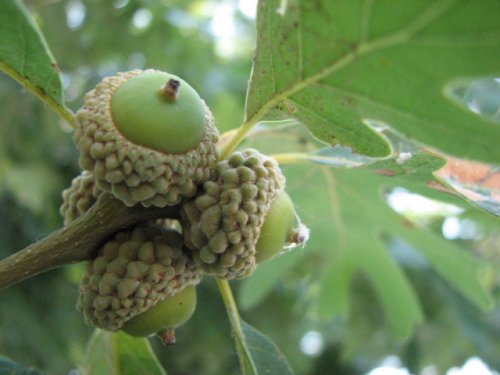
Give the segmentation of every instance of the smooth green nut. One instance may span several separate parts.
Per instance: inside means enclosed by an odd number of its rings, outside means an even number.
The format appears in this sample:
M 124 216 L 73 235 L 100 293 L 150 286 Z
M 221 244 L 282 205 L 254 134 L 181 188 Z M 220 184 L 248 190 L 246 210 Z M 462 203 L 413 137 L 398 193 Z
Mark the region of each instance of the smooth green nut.
M 264 220 L 261 230 L 259 238 L 256 245 L 256 259 L 258 264 L 272 259 L 278 255 L 285 247 L 290 246 L 297 245 L 295 235 L 298 227 L 301 227 L 297 223 L 297 218 L 292 200 L 286 192 L 282 192 L 272 204 Z
M 189 320 L 195 311 L 196 305 L 196 288 L 193 286 L 189 286 L 173 296 L 167 297 L 146 311 L 132 318 L 123 325 L 122 330 L 131 336 L 145 337 L 156 334 L 160 334 L 164 331 L 173 329 L 183 324 Z M 167 343 L 173 343 L 170 341 Z
M 163 72 L 147 72 L 130 79 L 118 88 L 111 99 L 111 112 L 116 127 L 123 135 L 133 143 L 170 154 L 183 153 L 195 148 L 202 140 L 204 135 L 205 113 L 205 106 L 202 100 L 195 90 L 186 82 L 179 77 Z

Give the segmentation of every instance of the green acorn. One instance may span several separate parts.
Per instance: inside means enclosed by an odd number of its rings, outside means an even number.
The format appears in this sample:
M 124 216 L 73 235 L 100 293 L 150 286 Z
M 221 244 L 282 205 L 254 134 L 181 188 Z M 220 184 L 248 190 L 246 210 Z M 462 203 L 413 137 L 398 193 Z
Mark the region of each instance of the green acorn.
M 146 311 L 132 318 L 123 325 L 122 330 L 131 336 L 145 337 L 156 334 L 160 337 L 165 344 L 175 344 L 175 329 L 189 320 L 195 311 L 196 305 L 196 288 L 193 286 L 188 286 L 173 296 L 167 297 Z
M 151 226 L 142 226 L 131 230 L 119 232 L 99 249 L 96 258 L 88 262 L 86 272 L 80 285 L 80 289 L 77 309 L 82 312 L 87 324 L 111 331 L 119 330 L 125 322 L 149 309 L 165 298 L 176 294 L 188 286 L 197 284 L 202 276 L 200 267 L 184 253 L 182 247 L 183 241 L 182 237 L 178 232 Z
M 110 192 L 129 206 L 139 203 L 147 207 L 152 205 L 162 207 L 179 203 L 182 198 L 194 196 L 198 185 L 210 179 L 213 165 L 217 159 L 216 143 L 218 135 L 211 112 L 193 88 L 179 77 L 157 70 L 135 70 L 106 78 L 86 95 L 84 104 L 77 114 L 78 126 L 74 136 L 75 142 L 80 150 L 80 163 L 83 169 L 93 172 L 99 189 Z
M 64 225 L 67 225 L 85 213 L 95 202 L 101 193 L 102 191 L 97 188 L 93 175 L 87 171 L 83 171 L 80 175 L 73 179 L 71 187 L 63 191 L 63 203 L 60 209 L 60 212 L 64 219 Z
M 309 230 L 305 225 L 301 223 L 299 217 L 295 211 L 293 203 L 289 195 L 284 190 L 273 202 L 264 220 L 256 246 L 256 259 L 257 263 L 265 262 L 274 258 L 282 252 L 300 246 L 304 246 L 309 237 Z
M 186 246 L 192 250 L 194 258 L 200 261 L 206 273 L 225 279 L 246 277 L 254 271 L 256 264 L 256 245 L 264 219 L 273 201 L 284 189 L 285 179 L 276 161 L 252 149 L 241 152 L 235 152 L 226 160 L 219 162 L 215 170 L 215 181 L 208 181 L 203 186 L 203 191 L 194 199 L 184 204 L 181 210 L 181 219 Z

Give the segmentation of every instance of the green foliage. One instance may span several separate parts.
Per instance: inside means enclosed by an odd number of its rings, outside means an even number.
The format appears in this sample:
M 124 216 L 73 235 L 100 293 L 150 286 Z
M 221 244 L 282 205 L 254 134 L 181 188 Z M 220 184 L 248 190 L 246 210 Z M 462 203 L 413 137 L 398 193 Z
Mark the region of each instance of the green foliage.
M 243 99 L 250 68 L 250 48 L 244 48 L 230 58 L 215 54 L 217 40 L 209 32 L 210 17 L 202 6 L 213 1 L 150 3 L 130 1 L 120 5 L 94 0 L 85 3 L 85 23 L 70 27 L 61 23 L 75 4 L 60 2 L 46 6 L 35 0 L 28 2 L 38 21 L 34 22 L 19 1 L 3 1 L 0 13 L 0 68 L 34 93 L 71 125 L 73 117 L 64 102 L 77 109 L 84 95 L 101 77 L 126 69 L 149 67 L 170 71 L 189 80 L 213 109 L 221 130 L 238 127 L 245 111 L 246 143 L 277 156 L 287 176 L 287 187 L 304 222 L 312 229 L 309 245 L 262 265 L 252 277 L 240 283 L 239 299 L 247 320 L 274 339 L 275 343 L 243 321 L 229 320 L 247 374 L 325 374 L 325 368 L 340 373 L 366 373 L 382 357 L 396 352 L 414 373 L 431 362 L 443 370 L 476 354 L 498 367 L 498 308 L 492 309 L 499 290 L 498 218 L 484 211 L 499 214 L 494 190 L 474 190 L 482 199 L 467 201 L 449 189 L 458 186 L 435 178 L 435 172 L 444 165 L 446 159 L 410 143 L 401 136 L 457 156 L 499 163 L 498 91 L 490 79 L 499 73 L 500 6 L 493 0 L 470 2 L 457 0 L 365 1 L 260 0 L 257 21 L 257 48 L 244 110 Z M 172 373 L 236 374 L 236 356 L 213 283 L 203 283 L 197 314 L 178 332 L 178 346 L 167 349 L 129 336 L 95 331 L 84 355 L 84 342 L 90 334 L 73 309 L 81 268 L 77 265 L 66 272 L 54 272 L 7 291 L 0 305 L 0 350 L 16 360 L 60 374 L 79 364 L 82 373 L 165 374 L 158 360 Z M 77 156 L 65 126 L 55 127 L 56 117 L 0 76 L 2 115 L 0 126 L 0 217 L 8 219 L 0 227 L 0 251 L 3 258 L 61 225 L 57 212 L 60 192 L 77 172 Z M 400 188 L 461 208 L 460 219 L 471 221 L 482 230 L 482 238 L 449 240 L 440 233 L 447 214 L 423 217 L 395 212 L 387 202 L 390 194 Z M 311 329 L 321 331 L 326 347 L 318 359 L 298 350 L 300 338 Z M 29 373 L 30 369 L 1 356 L 0 372 Z M 145 9 L 153 16 L 146 28 L 134 27 L 133 15 Z M 38 27 L 43 29 L 67 79 L 63 93 L 59 70 Z M 249 35 L 251 22 L 239 14 L 239 25 Z M 471 103 L 480 100 L 481 114 L 473 113 Z M 261 121 L 293 119 L 308 127 L 287 122 Z M 431 348 L 442 342 L 439 355 Z
M 28 15 L 20 0 L 4 1 L 0 15 L 0 35 L 2 35 L 2 42 L 0 46 L 0 70 L 3 70 L 32 91 L 43 100 L 54 107 L 61 113 L 65 113 L 62 85 L 57 64 L 51 54 L 39 29 Z
M 4 356 L 0 355 L 0 374 L 3 375 L 41 375 L 45 374 L 45 373 L 36 369 L 29 367 L 24 366 L 12 361 Z
M 132 375 L 141 373 L 155 375 L 166 375 L 155 356 L 147 340 L 143 338 L 136 338 L 121 332 L 117 333 L 112 333 L 99 330 L 96 330 L 89 343 L 87 355 L 84 367 L 84 373 L 93 374 L 103 374 Z
M 346 319 L 349 315 L 350 285 L 357 272 L 363 272 L 372 283 L 386 311 L 390 325 L 395 334 L 403 338 L 411 335 L 415 325 L 422 321 L 422 313 L 416 296 L 406 278 L 387 250 L 387 238 L 402 238 L 423 254 L 434 268 L 464 295 L 484 309 L 491 307 L 492 301 L 487 290 L 477 277 L 486 267 L 465 251 L 432 232 L 427 228 L 402 217 L 392 210 L 385 200 L 384 194 L 397 187 L 401 187 L 437 198 L 443 198 L 444 193 L 435 192 L 425 186 L 435 180 L 431 173 L 443 165 L 444 160 L 430 153 L 420 152 L 404 163 L 399 165 L 394 159 L 373 163 L 367 169 L 338 169 L 334 171 L 323 167 L 307 172 L 305 167 L 287 168 L 289 190 L 297 202 L 301 202 L 302 208 L 300 213 L 311 230 L 312 237 L 306 252 L 289 255 L 280 262 L 273 262 L 268 266 L 264 265 L 249 279 L 243 283 L 242 305 L 249 307 L 263 298 L 289 269 L 315 251 L 323 252 L 328 260 L 321 266 L 320 291 L 318 296 L 319 312 L 325 316 L 339 315 Z M 307 186 L 304 185 L 304 174 L 307 174 Z
M 271 342 L 268 338 L 245 322 L 242 322 L 242 326 L 250 353 L 251 353 L 253 361 L 255 365 L 255 372 L 249 372 L 249 374 L 272 374 L 291 375 L 294 374 L 286 359 L 273 342 Z
M 307 125 L 315 136 L 328 143 L 352 147 L 356 153 L 379 157 L 390 154 L 390 147 L 383 137 L 363 122 L 375 121 L 387 124 L 402 134 L 418 141 L 458 156 L 499 163 L 500 150 L 496 141 L 500 138 L 500 126 L 467 110 L 453 101 L 455 85 L 460 81 L 500 74 L 498 41 L 500 37 L 500 9 L 496 0 L 482 0 L 478 3 L 448 0 L 434 1 L 411 0 L 396 4 L 392 1 L 294 1 L 267 0 L 259 2 L 257 25 L 258 32 L 256 58 L 248 93 L 246 113 L 247 121 L 293 117 Z

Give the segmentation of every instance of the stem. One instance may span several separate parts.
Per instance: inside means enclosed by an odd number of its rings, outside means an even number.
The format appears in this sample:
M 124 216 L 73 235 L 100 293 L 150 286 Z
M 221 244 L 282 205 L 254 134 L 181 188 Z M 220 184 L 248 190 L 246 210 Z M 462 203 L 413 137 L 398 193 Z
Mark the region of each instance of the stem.
M 177 100 L 179 94 L 180 88 L 180 81 L 173 79 L 169 79 L 161 89 L 161 95 L 167 99 L 173 101 Z
M 240 316 L 237 307 L 229 282 L 226 280 L 216 278 L 217 286 L 222 297 L 235 339 L 237 349 L 241 367 L 244 374 L 257 374 L 257 372 L 248 349 L 245 343 L 245 337 L 242 329 Z
M 71 128 L 75 129 L 78 127 L 77 126 L 74 113 L 70 110 L 57 104 L 55 101 L 50 101 L 46 103 L 62 118 L 69 124 Z
M 88 212 L 67 226 L 56 231 L 47 237 L 0 261 L 0 290 L 23 280 L 54 268 L 90 259 L 102 241 L 116 232 L 134 224 L 160 217 L 176 217 L 178 208 L 174 207 L 158 208 L 145 208 L 139 205 L 128 208 L 120 201 L 107 194 L 102 194 L 97 201 Z
M 286 164 L 296 164 L 313 163 L 313 161 L 310 154 L 304 153 L 283 153 L 279 154 L 273 154 L 269 156 L 271 157 L 277 161 L 279 165 Z M 318 157 L 315 157 L 314 160 L 319 160 L 322 158 Z M 326 160 L 329 158 L 323 158 Z
M 217 285 L 219 289 L 221 295 L 229 318 L 231 322 L 231 325 L 237 336 L 243 337 L 244 335 L 241 326 L 240 318 L 236 303 L 229 283 L 227 280 L 216 278 Z
M 244 123 L 237 131 L 234 135 L 223 148 L 220 154 L 219 160 L 223 160 L 227 158 L 236 148 L 246 135 L 260 120 L 256 118 L 251 121 Z
M 58 102 L 52 97 L 46 93 L 46 91 L 39 87 L 35 85 L 30 81 L 13 69 L 4 63 L 0 62 L 0 70 L 3 71 L 29 90 L 53 110 L 62 118 L 74 129 L 77 127 L 74 115 L 72 111 L 67 108 L 62 104 Z
M 353 160 L 343 157 L 324 156 L 307 152 L 303 153 L 298 152 L 296 153 L 282 153 L 269 155 L 281 165 L 284 164 L 313 164 L 325 166 L 335 166 L 341 168 L 354 168 L 368 165 L 374 162 L 376 159 L 368 159 L 364 161 Z

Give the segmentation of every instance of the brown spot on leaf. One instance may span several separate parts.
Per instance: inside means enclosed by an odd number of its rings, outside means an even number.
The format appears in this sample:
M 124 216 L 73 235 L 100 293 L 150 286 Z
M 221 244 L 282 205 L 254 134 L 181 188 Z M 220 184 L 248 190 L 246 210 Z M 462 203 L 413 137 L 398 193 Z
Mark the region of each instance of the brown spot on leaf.
M 290 102 L 288 100 L 284 102 L 286 109 L 289 113 L 295 113 L 297 110 L 296 106 L 295 106 Z
M 496 201 L 500 200 L 500 168 L 482 163 L 464 160 L 449 158 L 446 165 L 435 174 L 450 184 L 454 191 L 462 195 L 475 202 L 484 200 L 487 195 L 488 199 Z
M 388 68 L 390 65 L 389 61 L 386 59 L 380 59 L 380 61 L 379 61 L 381 66 L 385 68 Z
M 394 170 L 392 170 L 385 168 L 381 168 L 383 169 L 379 169 L 375 170 L 376 173 L 380 175 L 385 176 L 391 177 L 397 174 L 396 173 Z
M 53 68 L 59 73 L 61 73 L 61 70 L 59 66 L 56 62 L 52 62 L 51 64 L 52 68 Z
M 500 170 L 490 165 L 464 160 L 454 159 L 450 158 L 445 166 L 437 172 L 438 176 L 445 179 L 452 179 L 466 185 L 474 185 L 491 189 L 500 189 Z
M 443 192 L 451 194 L 455 194 L 455 192 L 439 182 L 440 181 L 431 180 L 426 183 L 426 186 L 432 189 Z
M 407 218 L 402 218 L 402 224 L 406 227 L 412 229 L 414 229 L 416 226 L 416 224 Z
M 344 106 L 354 107 L 356 103 L 356 100 L 353 98 L 349 96 L 345 96 L 347 97 L 343 97 L 341 101 L 341 105 Z

